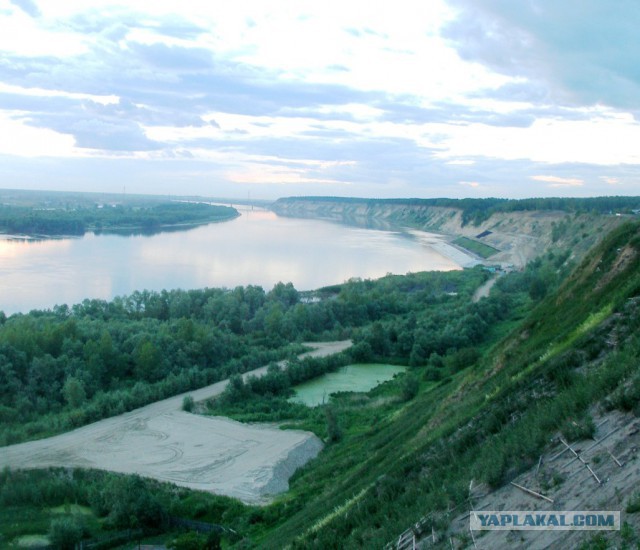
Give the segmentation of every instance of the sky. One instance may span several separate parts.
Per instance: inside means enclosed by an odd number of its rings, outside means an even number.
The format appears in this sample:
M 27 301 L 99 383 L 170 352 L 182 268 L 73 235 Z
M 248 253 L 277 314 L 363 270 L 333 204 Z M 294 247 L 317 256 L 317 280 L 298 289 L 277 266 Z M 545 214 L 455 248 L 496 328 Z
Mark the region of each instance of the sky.
M 153 0 L 0 0 L 0 187 L 185 195 L 262 199 L 302 195 L 377 197 L 506 197 L 640 195 L 640 3 L 636 0 L 427 0 L 323 0 Z

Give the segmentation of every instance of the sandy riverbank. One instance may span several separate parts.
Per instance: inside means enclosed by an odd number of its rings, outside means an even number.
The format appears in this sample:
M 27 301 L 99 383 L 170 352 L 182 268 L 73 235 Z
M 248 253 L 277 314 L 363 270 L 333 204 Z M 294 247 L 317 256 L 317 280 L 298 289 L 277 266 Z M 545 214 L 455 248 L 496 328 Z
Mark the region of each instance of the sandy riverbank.
M 234 497 L 248 503 L 267 503 L 273 495 L 288 490 L 288 480 L 295 470 L 316 456 L 322 448 L 322 442 L 311 432 L 282 430 L 270 425 L 247 425 L 226 418 L 198 416 L 180 410 L 183 397 L 190 394 L 197 402 L 220 394 L 227 385 L 226 381 L 160 401 L 124 414 L 103 420 L 54 437 L 0 448 L 0 467 L 20 468 L 69 467 L 93 468 L 123 473 L 134 473 L 183 486 Z M 323 356 L 342 351 L 351 345 L 350 341 L 306 344 L 314 349 L 307 355 Z M 267 371 L 265 366 L 244 375 L 260 375 Z
M 447 240 L 446 236 L 417 230 L 410 229 L 406 231 L 412 235 L 422 243 L 437 251 L 444 256 L 450 259 L 463 268 L 470 268 L 483 262 L 470 254 L 451 244 Z

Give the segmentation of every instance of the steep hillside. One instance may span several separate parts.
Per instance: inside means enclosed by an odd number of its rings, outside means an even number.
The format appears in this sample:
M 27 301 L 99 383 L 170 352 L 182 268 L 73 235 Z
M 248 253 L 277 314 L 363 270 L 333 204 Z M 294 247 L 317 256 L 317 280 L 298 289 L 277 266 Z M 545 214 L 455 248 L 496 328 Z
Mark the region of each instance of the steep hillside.
M 451 242 L 461 236 L 494 248 L 498 251 L 487 258 L 490 263 L 512 264 L 519 268 L 548 249 L 552 245 L 571 247 L 578 259 L 605 234 L 628 218 L 605 209 L 605 214 L 595 210 L 575 209 L 535 209 L 535 204 L 519 210 L 500 210 L 495 207 L 480 211 L 470 210 L 466 201 L 447 200 L 442 207 L 429 201 L 406 200 L 365 200 L 316 197 L 279 199 L 270 207 L 280 216 L 309 217 L 384 229 L 412 228 L 417 230 L 440 233 L 448 237 Z M 476 247 L 468 248 L 461 242 L 455 243 L 474 252 Z M 558 202 L 558 208 L 566 206 L 564 202 Z
M 617 543 L 639 540 L 637 442 L 640 389 L 640 224 L 627 224 L 613 231 L 584 260 L 557 292 L 550 294 L 500 343 L 453 378 L 425 387 L 417 397 L 358 442 L 368 449 L 366 461 L 353 462 L 363 455 L 353 447 L 333 451 L 321 463 L 298 478 L 293 490 L 323 477 L 324 467 L 334 471 L 335 486 L 318 485 L 303 507 L 288 520 L 271 531 L 260 544 L 264 547 L 327 548 L 381 547 L 385 542 L 394 543 L 404 529 L 412 526 L 422 547 L 460 548 L 473 546 L 468 529 L 467 510 L 479 503 L 502 508 L 506 501 L 539 510 L 550 509 L 533 498 L 527 503 L 504 499 L 505 492 L 520 492 L 508 483 L 537 474 L 535 488 L 555 500 L 555 510 L 580 503 L 588 509 L 623 510 L 624 531 L 597 537 Z M 606 435 L 611 427 L 626 426 L 620 435 L 601 447 L 598 461 L 611 461 L 605 451 L 622 456 L 621 466 L 600 463 L 586 455 L 603 484 L 580 477 L 586 469 L 558 471 L 546 467 L 546 461 L 562 450 L 560 436 L 579 452 L 588 450 L 584 439 Z M 529 547 L 532 540 L 512 536 L 501 540 L 493 533 L 479 538 L 478 547 Z M 562 540 L 562 547 L 571 548 L 592 536 L 588 533 L 575 531 L 554 540 L 553 533 L 535 543 L 538 547 L 552 546 Z M 613 467 L 620 470 L 616 477 L 608 473 Z M 536 471 L 542 454 L 545 465 Z M 492 500 L 481 501 L 487 495 L 498 495 Z M 573 486 L 581 495 L 570 493 Z

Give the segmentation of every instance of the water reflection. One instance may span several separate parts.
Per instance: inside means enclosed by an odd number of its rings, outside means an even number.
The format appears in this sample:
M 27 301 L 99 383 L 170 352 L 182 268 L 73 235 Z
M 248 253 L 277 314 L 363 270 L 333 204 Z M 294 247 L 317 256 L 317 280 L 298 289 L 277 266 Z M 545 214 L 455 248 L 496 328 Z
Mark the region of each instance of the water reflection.
M 393 273 L 459 269 L 458 264 L 439 253 L 426 243 L 407 234 L 341 225 L 333 222 L 279 217 L 270 211 L 256 210 L 243 211 L 241 216 L 229 222 L 211 224 L 184 231 L 145 235 L 88 234 L 83 237 L 42 241 L 35 240 L 17 241 L 6 238 L 0 240 L 0 309 L 8 313 L 52 306 L 61 303 L 75 303 L 87 298 L 110 298 L 144 289 L 155 290 L 179 288 L 224 287 L 253 284 L 269 289 L 279 281 L 292 282 L 299 290 L 310 289 L 342 282 L 352 277 L 374 278 Z

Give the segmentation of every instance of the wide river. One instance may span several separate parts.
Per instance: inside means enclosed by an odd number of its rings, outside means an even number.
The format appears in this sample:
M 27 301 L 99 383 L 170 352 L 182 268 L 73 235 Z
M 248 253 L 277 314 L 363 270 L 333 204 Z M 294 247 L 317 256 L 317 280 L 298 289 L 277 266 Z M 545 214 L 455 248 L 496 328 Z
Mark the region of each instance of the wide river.
M 465 258 L 456 257 L 455 249 L 446 257 L 447 247 L 435 236 L 354 227 L 325 221 L 280 217 L 266 210 L 244 210 L 241 216 L 231 221 L 203 226 L 184 231 L 164 232 L 149 236 L 95 235 L 89 232 L 84 237 L 37 241 L 0 237 L 0 309 L 8 314 L 80 302 L 86 298 L 109 299 L 138 290 L 185 289 L 208 287 L 234 287 L 240 285 L 259 285 L 269 290 L 278 282 L 292 282 L 298 290 L 309 290 L 345 281 L 352 277 L 377 278 L 389 273 L 402 274 L 419 271 L 459 269 Z

